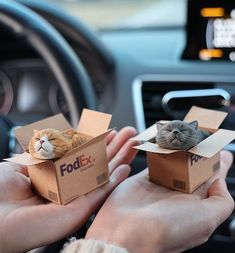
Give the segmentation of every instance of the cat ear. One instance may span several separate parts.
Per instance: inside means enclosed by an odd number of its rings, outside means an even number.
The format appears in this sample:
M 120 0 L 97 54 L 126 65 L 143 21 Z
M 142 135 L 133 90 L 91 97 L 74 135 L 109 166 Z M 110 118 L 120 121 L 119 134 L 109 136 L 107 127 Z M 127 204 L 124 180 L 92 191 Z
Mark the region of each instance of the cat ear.
M 157 130 L 159 130 L 166 124 L 161 122 L 156 122 Z
M 198 128 L 198 121 L 196 120 L 191 122 L 188 124 L 197 130 Z
M 63 136 L 66 136 L 64 137 L 68 138 L 72 139 L 75 132 L 75 130 L 71 128 L 71 129 L 66 130 L 62 132 Z

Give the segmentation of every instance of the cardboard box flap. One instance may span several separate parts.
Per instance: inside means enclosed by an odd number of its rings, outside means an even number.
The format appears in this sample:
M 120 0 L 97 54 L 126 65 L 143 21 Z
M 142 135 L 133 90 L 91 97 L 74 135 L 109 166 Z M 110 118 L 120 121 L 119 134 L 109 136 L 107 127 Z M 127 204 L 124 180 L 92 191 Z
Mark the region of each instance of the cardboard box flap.
M 216 154 L 217 153 L 221 150 L 228 144 L 233 140 L 235 139 L 235 131 L 227 130 L 223 129 L 219 129 L 219 130 L 194 147 L 189 150 L 188 151 L 197 155 L 198 155 L 209 158 Z
M 76 153 L 82 149 L 83 149 L 90 145 L 94 144 L 94 143 L 99 141 L 105 138 L 106 138 L 106 136 L 113 130 L 111 129 L 102 134 L 83 144 L 76 148 L 75 148 L 72 150 L 66 153 L 61 159 L 64 159 L 65 158 Z M 60 159 L 56 160 L 59 161 Z
M 18 155 L 15 156 L 11 158 L 4 159 L 4 160 L 15 163 L 23 165 L 28 166 L 34 165 L 42 163 L 46 161 L 49 161 L 47 160 L 41 160 L 33 158 L 32 157 L 29 153 L 25 152 L 25 153 Z
M 29 142 L 33 135 L 33 129 L 40 130 L 47 128 L 54 128 L 62 131 L 71 128 L 71 126 L 61 113 L 57 115 L 53 116 L 43 120 L 18 128 L 15 129 L 14 132 L 16 136 L 17 139 L 23 148 L 24 150 L 28 150 L 28 146 Z
M 83 109 L 82 113 L 77 130 L 77 131 L 94 137 L 99 135 L 103 133 L 107 130 L 111 120 L 112 116 L 109 114 L 94 111 L 86 109 Z
M 184 119 L 184 121 L 189 122 L 196 120 L 198 121 L 200 127 L 210 130 L 214 130 L 218 129 L 221 124 L 227 115 L 228 113 L 220 111 L 211 110 L 209 109 L 205 109 L 200 107 L 194 106 L 192 106 L 190 110 L 187 114 Z
M 146 142 L 142 144 L 134 147 L 136 149 L 148 152 L 163 154 L 170 154 L 175 153 L 183 150 L 178 150 L 164 149 L 160 147 L 159 146 L 159 145 L 155 143 Z
M 148 141 L 155 137 L 157 132 L 157 128 L 155 123 L 154 125 L 151 126 L 136 136 L 132 138 L 132 140 L 143 141 Z

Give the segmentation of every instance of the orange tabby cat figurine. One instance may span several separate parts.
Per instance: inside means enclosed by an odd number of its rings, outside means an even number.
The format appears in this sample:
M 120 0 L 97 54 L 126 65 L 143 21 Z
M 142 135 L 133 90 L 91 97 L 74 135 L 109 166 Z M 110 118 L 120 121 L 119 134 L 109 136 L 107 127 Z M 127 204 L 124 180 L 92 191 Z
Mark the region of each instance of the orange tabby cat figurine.
M 80 135 L 73 129 L 69 129 L 65 131 L 61 131 L 54 129 L 43 129 L 45 130 L 37 131 L 39 130 L 34 130 L 34 135 L 31 139 L 29 143 L 29 152 L 34 158 L 43 159 L 53 159 L 62 157 L 65 153 L 74 148 L 86 142 L 86 138 Z

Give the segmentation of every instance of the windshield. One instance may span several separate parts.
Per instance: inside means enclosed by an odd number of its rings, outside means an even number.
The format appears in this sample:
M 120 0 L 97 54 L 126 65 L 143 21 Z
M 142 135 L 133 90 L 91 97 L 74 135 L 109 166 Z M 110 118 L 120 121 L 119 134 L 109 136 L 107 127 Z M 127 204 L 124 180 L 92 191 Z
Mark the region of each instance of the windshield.
M 187 0 L 47 0 L 56 3 L 60 5 L 70 13 L 84 21 L 95 29 L 130 29 L 163 26 L 181 26 L 185 24 L 186 16 L 186 4 Z

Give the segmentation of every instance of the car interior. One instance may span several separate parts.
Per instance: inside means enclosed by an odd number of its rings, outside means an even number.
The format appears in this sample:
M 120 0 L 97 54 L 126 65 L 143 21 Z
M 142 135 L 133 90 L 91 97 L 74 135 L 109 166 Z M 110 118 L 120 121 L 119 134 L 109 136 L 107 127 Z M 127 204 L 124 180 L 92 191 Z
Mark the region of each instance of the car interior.
M 22 151 L 14 136 L 14 129 L 58 113 L 63 113 L 73 126 L 76 126 L 83 107 L 112 114 L 112 127 L 119 129 L 128 125 L 133 126 L 140 132 L 161 120 L 183 119 L 192 105 L 224 111 L 229 113 L 220 128 L 235 130 L 235 124 L 235 3 L 230 0 L 215 1 L 211 0 L 148 0 L 109 1 L 101 0 L 44 0 L 0 0 L 0 149 L 0 160 Z M 213 233 L 208 242 L 187 252 L 197 253 L 206 252 L 235 252 L 235 212 Z M 136 174 L 147 166 L 145 152 L 139 152 L 132 165 L 132 174 Z M 231 196 L 235 199 L 235 163 L 228 174 L 227 183 Z M 34 252 L 59 252 L 67 238 Z M 90 24 L 83 16 L 92 5 L 91 18 L 98 17 L 102 26 L 92 26 L 99 21 L 93 20 Z M 93 217 L 74 236 L 83 237 Z M 235 141 L 224 148 L 235 154 Z M 117 15 L 118 9 L 121 19 L 110 25 L 109 20 Z M 101 8 L 107 9 L 107 13 L 98 15 Z M 129 7 L 133 12 L 126 14 Z

